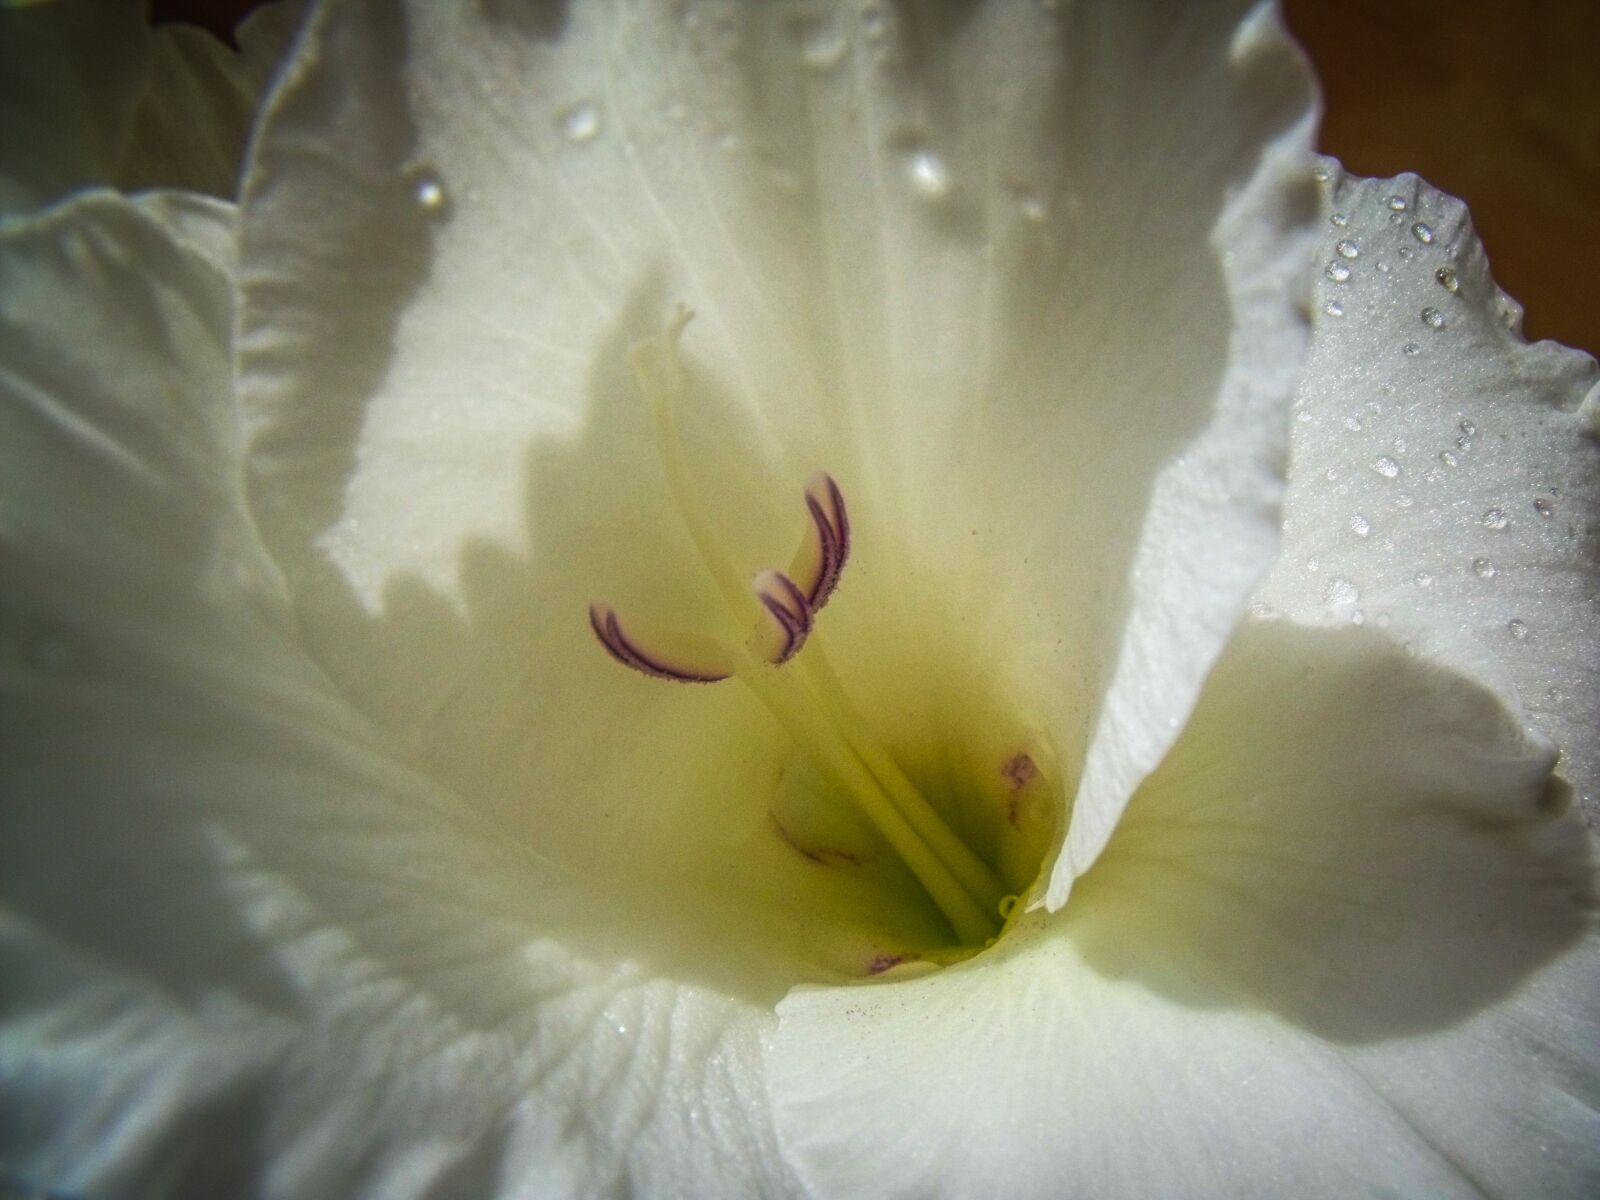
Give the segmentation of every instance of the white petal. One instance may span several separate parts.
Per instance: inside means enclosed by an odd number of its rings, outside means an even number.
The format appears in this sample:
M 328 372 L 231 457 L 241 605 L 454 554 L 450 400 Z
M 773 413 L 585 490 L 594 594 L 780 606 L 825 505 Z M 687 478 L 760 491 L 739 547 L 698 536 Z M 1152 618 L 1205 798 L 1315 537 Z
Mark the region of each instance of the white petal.
M 760 793 L 772 732 L 714 692 L 690 699 L 595 677 L 602 664 L 574 632 L 589 600 L 691 613 L 716 602 L 667 500 L 624 352 L 684 299 L 700 313 L 686 340 L 701 406 L 685 420 L 716 511 L 751 572 L 785 556 L 804 520 L 795 503 L 811 469 L 831 469 L 860 517 L 858 552 L 825 634 L 866 670 L 861 702 L 893 736 L 934 737 L 992 707 L 1055 747 L 1074 787 L 1100 699 L 1107 696 L 1052 903 L 1097 853 L 1129 792 L 1159 758 L 1273 549 L 1288 396 L 1305 332 L 1291 301 L 1311 199 L 1297 164 L 1307 145 L 1309 90 L 1269 11 L 1205 6 L 1174 20 L 1115 5 L 1061 15 L 1033 5 L 990 5 L 958 19 L 919 8 L 827 9 L 812 19 L 764 5 L 592 4 L 540 21 L 414 5 L 403 30 L 378 6 L 325 9 L 270 111 L 246 190 L 244 387 L 259 424 L 251 459 L 257 510 L 329 670 L 477 794 L 584 798 L 569 817 L 541 813 L 537 837 L 614 860 L 619 843 L 593 834 L 588 797 L 603 793 L 642 840 L 672 846 L 672 830 L 730 820 L 705 795 Z M 712 757 L 692 732 L 714 722 L 738 749 Z M 992 698 L 928 682 L 936 671 L 984 680 Z M 1127 63 L 1174 63 L 1130 89 Z M 600 717 L 627 760 L 595 747 Z M 670 745 L 675 778 L 657 782 Z
M 220 197 L 234 197 L 248 135 L 277 67 L 291 44 L 308 4 L 301 0 L 279 0 L 256 9 L 239 27 L 237 51 L 207 31 L 178 22 L 158 27 L 150 34 L 149 75 L 126 145 L 117 158 L 114 180 L 119 188 L 181 187 Z
M 770 1077 L 781 1140 L 821 1196 L 1232 1197 L 1296 1195 L 1587 1196 L 1600 1178 L 1600 1064 L 1590 1023 L 1598 944 L 1588 933 L 1594 887 L 1582 823 L 1544 804 L 1552 753 L 1489 693 L 1361 630 L 1310 631 L 1274 624 L 1246 627 L 1218 665 L 1181 740 L 1136 796 L 1105 853 L 1060 914 L 1038 913 L 990 953 L 958 968 L 865 988 L 797 991 L 782 1003 Z
M 1298 404 L 1283 556 L 1263 594 L 1268 604 L 1309 620 L 1397 620 L 1417 645 L 1493 681 L 1504 681 L 1565 754 L 1562 772 L 1575 783 L 1592 817 L 1600 817 L 1600 742 L 1595 736 L 1600 690 L 1597 534 L 1600 530 L 1600 452 L 1593 413 L 1600 409 L 1600 371 L 1590 356 L 1547 342 L 1529 345 L 1520 337 L 1520 309 L 1496 287 L 1464 206 L 1410 175 L 1391 180 L 1351 179 L 1330 163 L 1323 209 L 1342 223 L 1325 225 L 1320 259 L 1339 280 L 1319 271 L 1316 310 L 1337 303 L 1344 315 L 1320 318 Z
M 55 199 L 76 188 L 108 182 L 132 126 L 137 101 L 149 73 L 149 39 L 143 5 L 135 0 L 61 0 L 55 3 L 0 7 L 0 215 L 24 211 Z
M 141 206 L 103 193 L 84 197 L 0 233 L 0 275 L 8 302 L 0 318 L 0 576 L 0 793 L 6 798 L 0 874 L 8 963 L 0 1074 L 8 1114 L 3 1156 L 27 1186 L 94 1195 L 420 1196 L 524 1188 L 546 1195 L 697 1191 L 713 1174 L 731 1197 L 786 1189 L 762 1107 L 757 1038 L 771 1012 L 684 973 L 664 975 L 671 928 L 640 932 L 607 904 L 485 828 L 445 792 L 400 765 L 290 641 L 285 607 L 245 515 L 229 380 L 226 206 L 160 196 Z

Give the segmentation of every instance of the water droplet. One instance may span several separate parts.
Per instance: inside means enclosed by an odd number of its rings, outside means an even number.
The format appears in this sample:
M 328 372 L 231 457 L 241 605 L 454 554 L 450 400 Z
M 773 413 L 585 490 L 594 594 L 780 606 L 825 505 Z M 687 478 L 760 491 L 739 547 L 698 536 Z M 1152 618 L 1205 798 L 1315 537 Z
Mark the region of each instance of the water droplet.
M 1337 301 L 1328 301 L 1323 307 L 1323 311 L 1325 315 L 1336 318 L 1341 317 L 1345 314 L 1345 310 L 1342 304 Z
M 1330 224 L 1336 227 L 1342 228 L 1348 226 L 1349 219 L 1346 214 L 1339 212 L 1335 212 L 1330 217 Z
M 1550 501 L 1541 497 L 1533 499 L 1533 507 L 1537 514 L 1542 518 L 1549 519 L 1553 514 L 1553 505 Z
M 1513 638 L 1519 641 L 1526 640 L 1530 633 L 1529 625 L 1521 619 L 1513 618 L 1507 623 L 1507 630 Z
M 1405 212 L 1408 207 L 1408 202 L 1403 196 L 1397 195 L 1391 195 L 1388 199 L 1387 203 L 1389 208 L 1393 211 L 1398 213 Z
M 1335 260 L 1329 262 L 1325 269 L 1326 276 L 1334 282 L 1345 282 L 1350 279 L 1352 272 L 1350 267 L 1342 262 Z
M 1431 587 L 1433 581 L 1433 577 L 1428 571 L 1418 571 L 1414 576 L 1414 581 L 1417 587 L 1426 588 Z
M 818 71 L 829 71 L 840 63 L 848 45 L 848 38 L 843 28 L 833 20 L 820 19 L 802 26 L 801 32 L 801 57 L 806 66 Z
M 1364 428 L 1363 421 L 1359 415 L 1351 415 L 1344 418 L 1343 424 L 1346 429 L 1352 432 L 1359 432 Z
M 1312 175 L 1315 180 L 1320 183 L 1327 183 L 1331 178 L 1331 169 L 1326 165 L 1319 162 L 1312 167 Z
M 1357 609 L 1351 615 L 1350 621 L 1352 625 L 1361 626 L 1365 624 L 1365 615 L 1361 610 Z
M 1415 505 L 1415 499 L 1410 493 L 1398 493 L 1395 498 L 1395 504 L 1397 508 L 1404 509 L 1409 509 Z
M 1440 461 L 1445 465 L 1449 467 L 1454 468 L 1459 465 L 1459 458 L 1454 452 L 1446 450 L 1439 455 Z
M 1484 579 L 1493 578 L 1497 573 L 1497 569 L 1490 559 L 1480 557 L 1472 560 L 1471 567 L 1475 575 Z
M 1335 249 L 1339 256 L 1347 260 L 1353 260 L 1359 257 L 1360 251 L 1358 244 L 1350 239 L 1343 239 L 1336 244 Z
M 1345 607 L 1355 604 L 1359 599 L 1359 592 L 1355 584 L 1347 578 L 1335 576 L 1329 578 L 1324 588 L 1322 596 L 1324 604 L 1335 607 Z
M 418 168 L 411 175 L 412 194 L 419 207 L 429 216 L 436 217 L 445 215 L 449 207 L 449 198 L 442 179 L 438 173 L 430 168 Z
M 1378 260 L 1375 265 L 1378 272 L 1384 274 L 1390 273 L 1391 267 L 1386 261 Z
M 1387 479 L 1395 479 L 1401 472 L 1401 468 L 1398 462 L 1387 454 L 1374 460 L 1371 468 L 1378 474 Z
M 1459 281 L 1453 268 L 1444 266 L 1435 271 L 1435 278 L 1439 284 L 1452 294 L 1459 293 Z
M 1320 559 L 1316 556 L 1310 556 L 1305 561 L 1305 569 L 1311 573 L 1316 573 L 1320 571 Z
M 1430 328 L 1436 331 L 1442 329 L 1445 323 L 1444 315 L 1437 309 L 1432 307 L 1426 307 L 1421 310 L 1421 320 Z
M 1414 356 L 1419 353 L 1420 349 L 1419 343 L 1411 342 L 1407 342 L 1402 348 L 1403 353 L 1408 356 Z
M 944 198 L 951 191 L 951 181 L 948 168 L 941 157 L 931 151 L 925 149 L 912 152 L 907 161 L 907 171 L 913 189 L 925 199 L 935 200 Z
M 1048 216 L 1048 209 L 1042 198 L 1033 193 L 1025 192 L 1019 195 L 1018 202 L 1019 210 L 1026 219 L 1036 224 L 1044 222 Z
M 1372 528 L 1370 519 L 1363 514 L 1357 513 L 1352 516 L 1349 523 L 1352 532 L 1358 537 L 1365 538 L 1369 536 Z
M 580 103 L 566 110 L 560 118 L 560 130 L 568 140 L 577 143 L 589 142 L 599 133 L 601 122 L 599 111 L 594 105 L 587 103 Z
M 1431 227 L 1425 223 L 1419 221 L 1412 225 L 1411 231 L 1416 240 L 1424 244 L 1431 244 L 1434 239 L 1434 233 Z
M 1458 427 L 1463 435 L 1469 438 L 1475 436 L 1477 432 L 1477 428 L 1474 422 L 1469 419 L 1465 419 L 1460 422 Z
M 1455 444 L 1458 449 L 1464 452 L 1472 450 L 1473 444 L 1472 439 L 1462 434 L 1455 440 Z
M 1480 524 L 1487 529 L 1497 531 L 1506 529 L 1510 523 L 1509 517 L 1502 508 L 1491 508 L 1484 513 L 1480 519 Z

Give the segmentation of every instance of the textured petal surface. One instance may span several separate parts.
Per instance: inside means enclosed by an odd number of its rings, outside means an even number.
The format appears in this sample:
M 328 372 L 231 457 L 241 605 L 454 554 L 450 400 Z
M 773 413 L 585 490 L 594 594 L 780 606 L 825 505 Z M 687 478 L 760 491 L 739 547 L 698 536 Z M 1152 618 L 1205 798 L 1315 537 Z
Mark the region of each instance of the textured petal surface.
M 149 29 L 141 0 L 53 0 L 44 4 L 0 7 L 0 213 L 26 211 L 84 187 L 114 185 L 126 189 L 173 187 L 231 199 L 256 110 L 307 6 L 302 0 L 283 0 L 263 6 L 240 26 L 237 51 L 199 29 L 177 23 Z
M 229 206 L 185 197 L 88 195 L 0 236 L 0 282 L 8 301 L 0 322 L 0 575 L 0 808 L 5 995 L 0 1004 L 0 1089 L 9 1118 L 0 1129 L 0 1157 L 21 1187 L 95 1196 L 210 1195 L 410 1197 L 489 1194 L 499 1188 L 540 1196 L 784 1194 L 762 1104 L 758 1037 L 771 1015 L 618 949 L 616 914 L 474 820 L 446 793 L 401 765 L 291 642 L 289 612 L 243 506 L 237 422 L 229 403 Z
M 305 0 L 277 0 L 255 10 L 238 28 L 236 50 L 204 30 L 181 24 L 160 26 L 150 34 L 149 76 L 127 142 L 117 160 L 115 182 L 120 188 L 179 187 L 228 198 L 235 196 L 245 148 L 257 111 L 310 3 Z
M 139 0 L 59 0 L 55 3 L 0 7 L 0 214 L 24 211 L 61 196 L 75 188 L 107 183 L 133 123 L 136 103 L 148 74 L 148 34 Z
M 1266 623 L 1246 627 L 1219 664 L 1174 751 L 1137 794 L 1106 851 L 1061 914 L 1036 913 L 992 952 L 961 967 L 863 988 L 798 990 L 783 1002 L 772 1054 L 772 1092 L 782 1141 L 820 1196 L 1008 1195 L 1026 1197 L 1589 1196 L 1600 1177 L 1600 1054 L 1592 1024 L 1599 948 L 1589 932 L 1594 893 L 1586 834 L 1574 814 L 1554 811 L 1546 781 L 1555 755 L 1489 692 L 1364 630 L 1324 631 Z
M 1391 180 L 1351 179 L 1329 163 L 1315 343 L 1298 402 L 1283 556 L 1262 596 L 1267 603 L 1305 620 L 1394 622 L 1414 644 L 1508 688 L 1564 751 L 1562 771 L 1577 788 L 1592 820 L 1600 815 L 1600 509 L 1600 371 L 1590 356 L 1547 342 L 1530 345 L 1519 335 L 1520 309 L 1496 287 L 1464 206 L 1410 175 Z
M 719 877 L 765 861 L 748 842 L 786 769 L 787 743 L 736 689 L 671 689 L 618 671 L 581 633 L 589 601 L 692 624 L 717 603 L 668 496 L 624 354 L 682 299 L 700 314 L 685 339 L 694 396 L 684 417 L 686 446 L 741 569 L 784 562 L 805 519 L 800 492 L 812 469 L 829 469 L 850 498 L 856 551 L 823 631 L 861 707 L 906 760 L 972 755 L 987 782 L 1021 743 L 1045 743 L 1069 799 L 1089 758 L 1064 884 L 1094 858 L 1134 783 L 1157 761 L 1272 550 L 1290 391 L 1305 332 L 1290 297 L 1313 201 L 1303 171 L 1310 89 L 1268 12 L 1223 5 L 1157 13 L 1123 5 L 851 6 L 596 3 L 522 10 L 413 5 L 398 23 L 385 5 L 328 5 L 272 105 L 245 193 L 243 363 L 252 418 L 251 495 L 319 658 L 350 693 L 499 820 L 587 870 L 650 853 L 684 863 L 717 827 L 744 849 L 711 863 Z

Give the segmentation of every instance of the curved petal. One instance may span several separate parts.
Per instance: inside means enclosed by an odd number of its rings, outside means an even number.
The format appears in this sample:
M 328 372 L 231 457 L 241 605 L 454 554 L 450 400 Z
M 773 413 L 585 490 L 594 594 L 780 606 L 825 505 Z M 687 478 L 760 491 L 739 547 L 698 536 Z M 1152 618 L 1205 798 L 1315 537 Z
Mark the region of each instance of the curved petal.
M 1331 162 L 1324 169 L 1324 241 L 1316 304 L 1321 315 L 1298 403 L 1283 555 L 1262 595 L 1269 605 L 1308 620 L 1399 622 L 1416 645 L 1513 691 L 1565 754 L 1561 770 L 1577 788 L 1592 818 L 1600 818 L 1600 664 L 1593 650 L 1600 641 L 1600 441 L 1600 370 L 1589 356 L 1546 341 L 1529 346 L 1520 335 L 1520 308 L 1496 287 L 1464 205 L 1409 175 L 1390 180 L 1349 178 Z
M 148 76 L 148 33 L 140 0 L 60 0 L 56 3 L 0 7 L 0 214 L 23 212 L 58 198 L 75 189 L 107 183 L 133 123 L 137 99 Z
M 1552 752 L 1489 692 L 1364 630 L 1306 630 L 1275 623 L 1245 627 L 1217 667 L 1181 739 L 1135 797 L 1105 853 L 1060 914 L 1035 913 L 991 952 L 963 966 L 866 988 L 798 990 L 783 1002 L 771 1059 L 771 1093 L 783 1145 L 818 1195 L 1087 1197 L 1309 1195 L 1588 1196 L 1600 1178 L 1600 1056 L 1590 1024 L 1600 945 L 1590 932 L 1596 885 L 1582 822 L 1548 803 Z
M 239 28 L 237 51 L 195 27 L 175 23 L 149 29 L 142 0 L 52 0 L 48 3 L 0 6 L 0 213 L 24 212 L 88 187 L 113 185 L 127 190 L 157 187 L 184 188 L 219 197 L 233 197 L 247 137 L 269 81 L 289 45 L 306 6 L 303 0 L 280 0 L 257 9 Z
M 117 186 L 128 191 L 149 187 L 185 188 L 220 197 L 235 197 L 246 145 L 259 108 L 309 6 L 306 0 L 277 0 L 257 8 L 239 25 L 236 50 L 209 33 L 184 24 L 158 26 L 150 35 L 149 78 L 112 176 Z
M 684 340 L 695 395 L 683 438 L 737 562 L 754 574 L 792 546 L 803 482 L 819 467 L 838 477 L 858 525 L 850 577 L 830 610 L 826 637 L 885 740 L 997 753 L 985 779 L 1027 740 L 1048 742 L 1072 792 L 1088 752 L 1077 823 L 1052 902 L 1095 856 L 1136 779 L 1154 766 L 1272 551 L 1289 390 L 1305 332 L 1291 299 L 1311 199 L 1302 172 L 1310 88 L 1267 7 L 1192 6 L 1177 18 L 1124 5 L 932 7 L 594 3 L 517 15 L 493 3 L 469 12 L 416 3 L 398 24 L 387 6 L 353 2 L 324 8 L 271 107 L 249 172 L 244 219 L 244 389 L 253 413 L 252 496 L 318 656 L 341 683 L 469 794 L 561 855 L 601 862 L 651 846 L 687 857 L 685 830 L 758 822 L 785 740 L 736 690 L 665 690 L 618 674 L 576 633 L 592 600 L 694 623 L 719 606 L 667 494 L 624 353 L 683 299 L 700 315 Z
M 448 794 L 404 766 L 296 648 L 282 593 L 245 512 L 230 383 L 227 205 L 155 196 L 145 205 L 95 193 L 0 233 L 0 578 L 0 792 L 5 798 L 0 873 L 6 988 L 0 1011 L 0 1081 L 6 1113 L 0 1152 L 26 1188 L 108 1196 L 187 1194 L 440 1196 L 530 1185 L 552 1195 L 787 1192 L 762 1104 L 758 1039 L 771 1013 L 697 979 L 662 975 L 657 956 L 628 954 L 611 907 L 479 822 Z

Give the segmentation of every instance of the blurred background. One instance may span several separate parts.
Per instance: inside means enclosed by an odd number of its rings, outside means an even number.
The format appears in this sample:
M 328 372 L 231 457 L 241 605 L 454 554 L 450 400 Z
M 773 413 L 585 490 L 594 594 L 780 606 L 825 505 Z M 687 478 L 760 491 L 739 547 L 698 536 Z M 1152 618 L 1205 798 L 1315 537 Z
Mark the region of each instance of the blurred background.
M 1500 285 L 1526 306 L 1525 332 L 1600 353 L 1600 44 L 1600 0 L 1282 0 L 1288 23 L 1305 47 L 1322 81 L 1326 107 L 1320 147 L 1358 174 L 1386 176 L 1409 170 L 1468 202 Z M 153 0 L 153 20 L 189 20 L 228 40 L 235 23 L 261 0 Z

